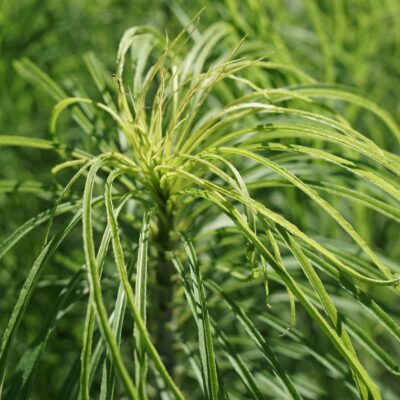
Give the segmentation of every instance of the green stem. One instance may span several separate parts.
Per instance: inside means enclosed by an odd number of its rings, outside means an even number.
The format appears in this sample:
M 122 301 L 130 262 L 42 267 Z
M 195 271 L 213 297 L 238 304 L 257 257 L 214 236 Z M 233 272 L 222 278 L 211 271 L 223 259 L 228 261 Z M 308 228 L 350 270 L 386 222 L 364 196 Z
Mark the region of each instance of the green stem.
M 174 351 L 174 335 L 172 329 L 172 323 L 174 315 L 172 303 L 175 289 L 172 277 L 174 270 L 173 265 L 167 254 L 173 249 L 175 245 L 171 235 L 174 227 L 173 216 L 173 212 L 167 207 L 167 201 L 164 196 L 163 206 L 159 207 L 158 230 L 155 240 L 157 248 L 156 283 L 157 290 L 156 305 L 157 305 L 155 319 L 157 322 L 156 328 L 157 348 L 162 359 L 171 377 L 173 377 L 175 364 Z

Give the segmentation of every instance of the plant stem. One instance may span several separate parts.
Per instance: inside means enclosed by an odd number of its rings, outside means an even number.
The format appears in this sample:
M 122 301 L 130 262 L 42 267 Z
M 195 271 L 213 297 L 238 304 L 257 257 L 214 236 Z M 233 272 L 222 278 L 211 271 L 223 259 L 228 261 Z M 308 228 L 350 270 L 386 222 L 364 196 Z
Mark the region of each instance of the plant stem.
M 159 229 L 156 236 L 157 252 L 156 279 L 156 301 L 157 303 L 155 319 L 157 322 L 156 328 L 157 348 L 162 359 L 170 375 L 173 379 L 175 362 L 174 357 L 174 338 L 171 325 L 173 318 L 173 309 L 172 304 L 174 293 L 174 284 L 172 278 L 174 269 L 172 264 L 167 255 L 174 247 L 174 243 L 170 236 L 173 229 L 173 214 L 167 207 L 167 202 L 165 201 L 164 206 L 160 210 L 160 216 L 158 225 Z

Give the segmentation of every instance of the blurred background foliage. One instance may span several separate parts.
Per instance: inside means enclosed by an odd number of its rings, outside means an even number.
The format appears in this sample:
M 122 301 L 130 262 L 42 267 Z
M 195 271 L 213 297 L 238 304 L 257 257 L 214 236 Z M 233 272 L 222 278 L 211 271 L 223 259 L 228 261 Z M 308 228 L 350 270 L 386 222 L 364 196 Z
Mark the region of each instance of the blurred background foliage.
M 23 66 L 29 60 L 43 70 L 70 95 L 93 93 L 94 85 L 85 64 L 85 56 L 93 51 L 111 73 L 115 71 L 115 57 L 119 40 L 126 29 L 135 25 L 150 25 L 173 36 L 182 29 L 201 8 L 205 7 L 195 28 L 189 32 L 194 37 L 215 22 L 230 24 L 230 35 L 222 39 L 233 46 L 246 35 L 245 51 L 259 57 L 268 56 L 268 60 L 297 68 L 304 72 L 304 79 L 291 78 L 286 75 L 271 75 L 275 87 L 314 81 L 352 86 L 366 97 L 374 100 L 400 123 L 400 2 L 396 0 L 244 0 L 192 1 L 122 0 L 0 0 L 0 124 L 2 133 L 48 138 L 48 122 L 51 110 L 57 100 L 32 83 Z M 53 398 L 66 371 L 62 366 L 74 362 L 72 349 L 80 349 L 80 325 L 71 326 L 67 320 L 61 323 L 49 345 L 38 376 L 36 399 Z M 41 245 L 42 237 L 36 233 L 20 243 L 1 261 L 0 276 L 0 326 L 3 331 L 16 299 L 16 295 Z M 0 152 L 1 162 L 0 179 L 34 180 L 53 186 L 48 167 L 54 165 L 57 156 L 37 151 L 4 147 Z M 0 242 L 29 218 L 50 207 L 52 197 L 38 199 L 27 192 L 23 194 L 7 189 L 0 193 Z M 380 253 L 393 260 L 399 260 L 398 229 L 393 223 L 381 220 L 364 207 L 347 212 L 356 227 Z M 20 345 L 31 342 L 40 330 L 44 317 L 57 293 L 57 279 L 62 286 L 62 276 L 58 275 L 47 287 L 45 281 L 34 297 L 20 331 Z M 374 141 L 384 148 L 397 152 L 398 145 L 381 122 L 357 106 L 333 102 L 329 104 L 343 115 L 361 132 L 368 131 Z M 62 248 L 68 255 L 68 261 L 62 259 L 62 251 L 54 261 L 56 268 L 73 270 L 83 262 L 80 237 L 67 239 Z M 289 211 L 302 218 L 301 198 L 298 198 L 299 207 Z M 384 377 L 395 393 L 397 383 L 391 377 Z M 210 40 L 218 53 L 218 40 L 210 33 Z M 305 364 L 314 371 L 315 376 L 319 376 L 316 366 Z M 329 395 L 320 394 L 318 398 L 330 399 Z M 18 345 L 13 361 L 18 359 Z M 375 336 L 379 341 L 379 332 L 374 332 Z M 60 348 L 69 349 L 63 354 Z M 319 390 L 310 386 L 310 391 Z

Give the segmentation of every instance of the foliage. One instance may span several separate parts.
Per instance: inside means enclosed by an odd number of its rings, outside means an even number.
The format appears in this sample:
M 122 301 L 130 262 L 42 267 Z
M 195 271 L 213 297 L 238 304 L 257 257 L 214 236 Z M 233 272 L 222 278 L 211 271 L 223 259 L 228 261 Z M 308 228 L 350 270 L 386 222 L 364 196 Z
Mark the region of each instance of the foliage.
M 28 149 L 26 154 L 51 154 L 40 167 L 38 179 L 7 179 L 0 182 L 0 191 L 24 198 L 36 197 L 35 203 L 47 207 L 4 238 L 0 251 L 11 280 L 15 259 L 32 264 L 17 298 L 10 319 L 4 323 L 0 357 L 1 394 L 5 398 L 94 398 L 326 399 L 331 398 L 394 399 L 399 389 L 398 344 L 400 338 L 398 297 L 400 264 L 397 240 L 399 236 L 400 158 L 397 154 L 400 129 L 390 111 L 394 105 L 386 92 L 379 104 L 343 84 L 355 83 L 368 91 L 372 74 L 381 74 L 368 62 L 356 83 L 351 76 L 372 52 L 339 31 L 353 20 L 344 1 L 335 2 L 334 20 L 330 21 L 331 2 L 288 2 L 282 14 L 277 2 L 248 1 L 241 4 L 228 0 L 191 18 L 180 2 L 173 2 L 169 11 L 185 28 L 170 23 L 174 38 L 143 24 L 126 30 L 118 46 L 116 72 L 113 76 L 95 53 L 86 53 L 82 58 L 93 83 L 61 86 L 27 58 L 14 62 L 18 73 L 57 101 L 50 118 L 48 136 L 1 134 L 0 147 Z M 363 33 L 398 6 L 390 1 L 376 15 L 355 4 L 354 8 L 363 13 L 358 30 Z M 378 97 L 398 79 L 390 76 L 372 87 Z M 35 232 L 31 254 L 20 256 L 16 251 Z M 307 33 L 301 21 L 306 14 L 315 33 Z M 382 42 L 382 37 L 376 34 L 368 44 L 375 50 Z M 329 29 L 335 29 L 335 42 L 329 43 Z M 291 29 L 276 28 L 283 20 Z M 388 67 L 383 60 L 379 71 Z M 30 206 L 23 201 L 17 208 Z

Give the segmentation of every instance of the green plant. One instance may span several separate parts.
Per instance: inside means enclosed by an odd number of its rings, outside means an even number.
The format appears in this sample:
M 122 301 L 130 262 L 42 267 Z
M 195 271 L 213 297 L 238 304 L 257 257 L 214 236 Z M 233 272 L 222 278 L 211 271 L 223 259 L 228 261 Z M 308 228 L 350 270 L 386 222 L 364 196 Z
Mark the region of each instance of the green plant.
M 335 384 L 335 397 L 369 399 L 394 398 L 394 391 L 384 386 L 381 368 L 396 378 L 399 374 L 398 365 L 387 349 L 399 343 L 400 329 L 394 317 L 398 314 L 399 264 L 386 258 L 353 227 L 352 215 L 366 211 L 388 232 L 398 232 L 400 156 L 381 148 L 339 114 L 332 100 L 365 108 L 399 140 L 400 130 L 390 115 L 376 104 L 343 87 L 318 84 L 296 67 L 251 56 L 251 41 L 229 46 L 232 26 L 218 23 L 200 35 L 191 24 L 172 41 L 149 27 L 128 29 L 119 46 L 116 75 L 112 78 L 93 53 L 84 60 L 102 97 L 101 102 L 81 96 L 62 99 L 52 111 L 49 140 L 11 135 L 0 136 L 0 145 L 55 151 L 63 161 L 52 168 L 57 196 L 50 208 L 27 222 L 0 245 L 1 257 L 32 230 L 43 226 L 44 244 L 30 271 L 3 336 L 0 357 L 0 374 L 2 386 L 22 318 L 27 315 L 28 303 L 41 284 L 57 289 L 56 299 L 44 327 L 13 369 L 2 390 L 8 398 L 28 398 L 35 390 L 35 377 L 51 334 L 69 314 L 82 317 L 79 306 L 86 305 L 83 329 L 78 333 L 81 350 L 56 398 L 123 397 L 133 398 L 328 398 L 323 384 Z M 62 93 L 56 83 L 30 62 L 22 61 L 19 69 L 51 94 Z M 37 182 L 28 182 L 19 189 L 48 198 L 50 192 Z M 56 262 L 61 269 L 47 276 L 44 269 L 49 262 Z M 79 129 L 60 118 L 67 108 Z M 378 342 L 368 331 L 374 325 L 384 333 Z M 67 240 L 72 253 L 58 251 Z M 372 355 L 364 362 L 366 350 Z M 187 44 L 194 35 L 194 45 Z

